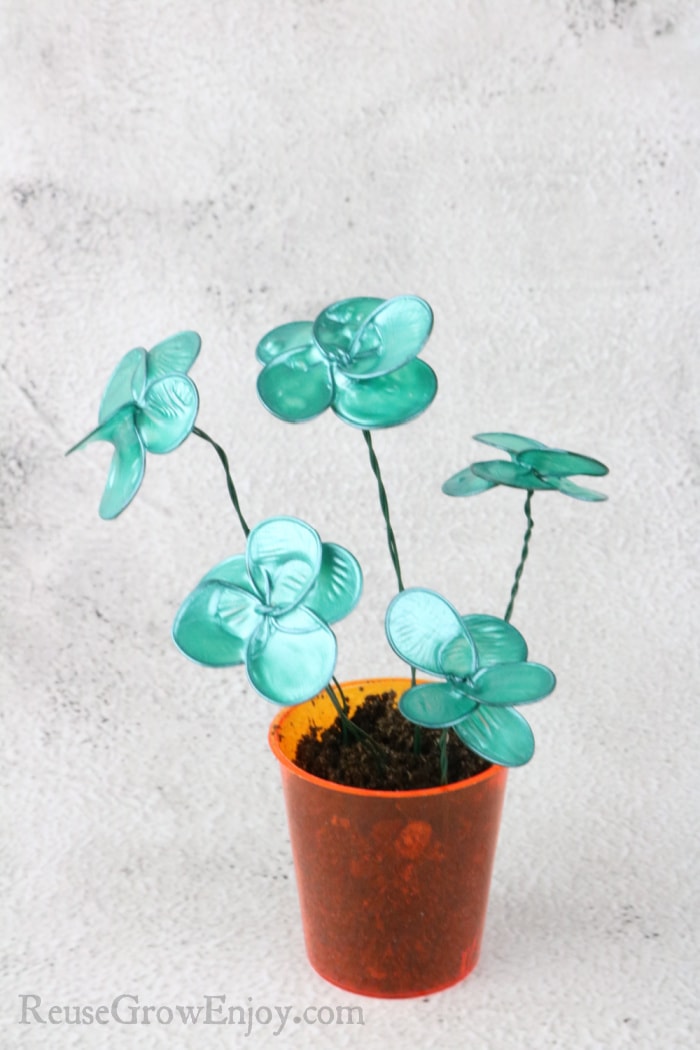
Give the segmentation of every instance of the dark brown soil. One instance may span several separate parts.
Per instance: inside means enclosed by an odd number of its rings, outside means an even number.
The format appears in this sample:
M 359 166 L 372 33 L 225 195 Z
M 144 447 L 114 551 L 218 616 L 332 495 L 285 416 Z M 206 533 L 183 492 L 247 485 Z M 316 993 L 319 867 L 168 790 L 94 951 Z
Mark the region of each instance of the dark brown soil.
M 439 786 L 441 782 L 440 771 L 439 730 L 420 729 L 420 753 L 414 751 L 414 726 L 401 715 L 395 706 L 395 693 L 367 696 L 350 720 L 370 736 L 376 747 L 369 745 L 365 739 L 359 740 L 346 728 L 344 741 L 342 724 L 339 718 L 326 730 L 312 729 L 298 742 L 295 763 L 310 774 L 339 784 L 367 789 L 392 791 L 421 789 Z M 448 783 L 465 780 L 489 768 L 489 763 L 469 750 L 454 734 L 450 732 L 448 740 Z

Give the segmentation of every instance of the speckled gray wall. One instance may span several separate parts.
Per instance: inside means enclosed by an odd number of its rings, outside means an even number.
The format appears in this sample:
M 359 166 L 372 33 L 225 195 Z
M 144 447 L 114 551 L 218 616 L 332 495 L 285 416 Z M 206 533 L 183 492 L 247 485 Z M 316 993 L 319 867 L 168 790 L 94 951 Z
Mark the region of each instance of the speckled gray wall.
M 436 588 L 465 611 L 503 612 L 523 533 L 521 498 L 506 489 L 466 502 L 440 497 L 440 481 L 476 457 L 473 432 L 512 429 L 607 461 L 609 503 L 594 507 L 556 496 L 537 499 L 535 536 L 515 618 L 536 658 L 558 671 L 558 692 L 531 714 L 539 746 L 532 765 L 511 775 L 481 966 L 465 985 L 425 1002 L 364 1002 L 365 1026 L 257 1025 L 250 1046 L 464 1046 L 511 1048 L 689 1047 L 697 1036 L 697 784 L 698 334 L 700 10 L 694 0 L 447 0 L 430 5 L 413 0 L 222 0 L 213 4 L 0 0 L 2 62 L 0 188 L 2 318 L 0 452 L 3 768 L 3 1047 L 116 1047 L 126 1027 L 20 1024 L 20 994 L 37 993 L 45 1004 L 104 1003 L 125 992 L 145 1003 L 199 1002 L 206 993 L 255 1007 L 359 1002 L 322 982 L 305 964 L 278 776 L 264 738 L 273 709 L 254 695 L 241 671 L 207 671 L 182 660 L 168 638 L 174 611 L 205 570 L 242 547 L 218 462 L 202 441 L 149 461 L 142 490 L 122 518 L 105 524 L 96 515 L 111 453 L 97 444 L 67 460 L 62 453 L 94 425 L 100 393 L 120 356 L 187 326 L 203 334 L 203 351 L 192 372 L 201 394 L 200 425 L 227 447 L 247 517 L 298 514 L 360 557 L 367 581 L 360 609 L 338 627 L 341 679 L 401 670 L 381 631 L 394 583 L 364 443 L 329 414 L 297 428 L 273 420 L 255 397 L 255 343 L 269 329 L 347 295 L 419 293 L 432 302 L 437 324 L 424 356 L 439 374 L 440 392 L 430 412 L 406 427 L 376 435 L 407 582 Z M 192 1030 L 174 1023 L 129 1027 L 134 1047 L 230 1046 L 242 1031 L 216 1026 Z

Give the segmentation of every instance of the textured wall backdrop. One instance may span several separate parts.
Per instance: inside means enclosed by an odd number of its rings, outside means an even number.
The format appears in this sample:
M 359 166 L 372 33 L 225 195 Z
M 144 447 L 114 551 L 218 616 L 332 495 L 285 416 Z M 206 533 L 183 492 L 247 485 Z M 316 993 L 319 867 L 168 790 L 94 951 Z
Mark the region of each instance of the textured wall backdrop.
M 20 1025 L 20 994 L 37 993 L 45 1004 L 100 1004 L 123 992 L 150 1003 L 198 1002 L 205 993 L 253 1007 L 361 1002 L 323 983 L 305 963 L 278 775 L 264 740 L 273 709 L 253 693 L 240 670 L 206 671 L 182 659 L 168 640 L 174 611 L 205 570 L 242 547 L 216 457 L 194 437 L 170 456 L 150 458 L 142 491 L 117 522 L 96 517 L 111 451 L 100 444 L 64 460 L 64 451 L 95 425 L 99 394 L 124 352 L 190 326 L 202 333 L 204 349 L 192 372 L 201 395 L 200 425 L 227 447 L 246 515 L 298 514 L 355 552 L 365 568 L 365 594 L 357 613 L 338 626 L 340 678 L 400 670 L 383 638 L 381 619 L 395 587 L 364 443 L 330 414 L 295 428 L 272 419 L 255 397 L 255 343 L 268 329 L 349 295 L 423 294 L 437 320 L 424 357 L 438 372 L 441 390 L 428 414 L 377 438 L 407 582 L 441 590 L 463 611 L 503 612 L 522 537 L 522 499 L 505 488 L 468 502 L 442 498 L 439 483 L 477 456 L 476 431 L 515 430 L 607 461 L 609 503 L 594 507 L 555 495 L 535 500 L 536 532 L 515 618 L 536 658 L 558 671 L 558 692 L 532 713 L 538 745 L 534 762 L 511 775 L 482 960 L 466 984 L 425 1002 L 363 1002 L 365 1026 L 256 1026 L 250 1045 L 408 1046 L 531 1048 L 689 1047 L 697 1036 L 698 693 L 697 590 L 700 9 L 693 0 L 218 0 L 212 3 L 0 0 L 2 318 L 0 452 L 3 766 L 3 1048 L 120 1046 L 126 1027 Z M 128 1028 L 134 1047 L 231 1046 L 241 1030 L 155 1025 Z

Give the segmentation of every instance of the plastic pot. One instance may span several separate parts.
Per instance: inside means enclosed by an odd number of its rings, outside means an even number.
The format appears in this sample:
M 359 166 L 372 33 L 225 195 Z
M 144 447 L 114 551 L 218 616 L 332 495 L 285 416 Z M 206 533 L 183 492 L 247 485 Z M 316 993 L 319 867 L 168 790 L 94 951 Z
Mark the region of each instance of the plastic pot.
M 493 766 L 473 778 L 450 785 L 422 790 L 386 792 L 341 786 L 306 773 L 294 764 L 297 742 L 312 724 L 322 728 L 332 723 L 336 714 L 325 693 L 299 706 L 284 709 L 272 723 L 268 740 L 280 764 L 307 952 L 311 964 L 322 977 L 345 990 L 376 997 L 413 997 L 435 992 L 461 981 L 475 966 L 479 956 L 507 774 L 505 767 Z M 411 683 L 408 679 L 383 678 L 342 684 L 353 711 L 365 696 L 394 690 L 398 698 Z

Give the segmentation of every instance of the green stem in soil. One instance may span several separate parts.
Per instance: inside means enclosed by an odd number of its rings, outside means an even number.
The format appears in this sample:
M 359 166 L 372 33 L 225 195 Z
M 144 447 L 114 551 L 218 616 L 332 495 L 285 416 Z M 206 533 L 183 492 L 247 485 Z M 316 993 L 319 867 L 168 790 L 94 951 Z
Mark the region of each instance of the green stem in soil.
M 344 709 L 344 703 L 338 699 L 329 681 L 325 689 L 337 713 L 342 726 L 343 738 L 343 744 L 346 740 L 347 732 L 351 733 L 362 745 L 368 747 L 377 763 L 379 771 L 383 772 L 385 765 L 384 757 L 381 750 L 369 734 L 352 721 Z M 343 698 L 346 705 L 347 700 Z
M 533 529 L 534 523 L 531 513 L 531 508 L 532 498 L 534 494 L 532 490 L 528 490 L 524 508 L 527 521 L 527 526 L 523 542 L 520 561 L 517 567 L 508 605 L 504 616 L 505 622 L 510 622 L 511 617 L 520 582 L 529 551 L 529 544 Z
M 445 786 L 448 782 L 448 765 L 447 748 L 449 729 L 445 728 L 440 731 L 439 743 L 440 757 L 440 784 Z
M 192 430 L 192 433 L 209 443 L 215 450 L 223 466 L 226 476 L 227 489 L 246 539 L 251 531 L 241 511 L 237 493 L 231 476 L 228 458 L 223 448 L 214 441 L 211 437 L 198 427 L 194 426 Z
M 384 485 L 378 460 L 374 451 L 370 430 L 363 429 L 362 433 L 368 449 L 371 467 L 377 481 L 380 504 L 386 527 L 387 539 L 390 555 L 397 579 L 399 591 L 403 591 L 404 587 L 395 537 L 390 517 L 387 493 Z

